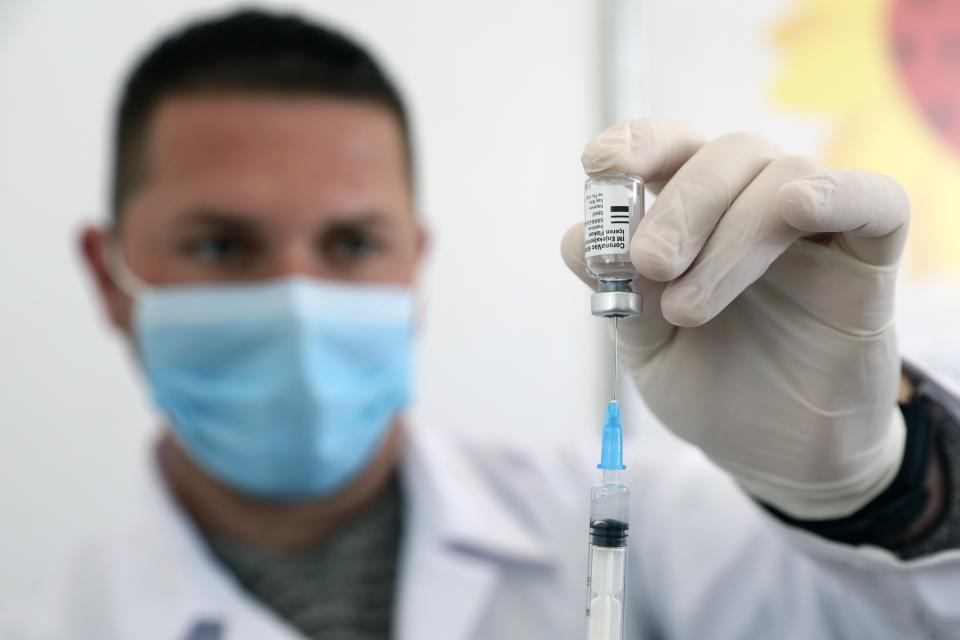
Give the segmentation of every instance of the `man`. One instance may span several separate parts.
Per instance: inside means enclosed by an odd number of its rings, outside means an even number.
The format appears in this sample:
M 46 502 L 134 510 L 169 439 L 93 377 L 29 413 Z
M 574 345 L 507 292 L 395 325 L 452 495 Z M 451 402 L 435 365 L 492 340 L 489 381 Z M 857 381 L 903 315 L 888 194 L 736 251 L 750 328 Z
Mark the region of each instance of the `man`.
M 405 424 L 414 312 L 411 293 L 425 239 L 411 205 L 412 153 L 403 101 L 372 59 L 344 37 L 294 17 L 245 12 L 191 26 L 165 40 L 142 60 L 128 80 L 117 119 L 112 224 L 83 232 L 82 251 L 112 323 L 134 346 L 166 423 L 155 452 L 155 490 L 142 523 L 81 554 L 55 597 L 22 627 L 0 627 L 4 638 L 176 639 L 583 638 L 585 477 L 594 450 L 544 457 L 461 442 Z M 910 209 L 901 187 L 888 178 L 858 171 L 825 171 L 809 159 L 784 155 L 766 140 L 740 133 L 707 143 L 680 125 L 640 120 L 610 128 L 584 149 L 586 171 L 637 173 L 660 196 L 630 243 L 645 314 L 620 323 L 624 366 L 659 419 L 699 449 L 645 453 L 630 462 L 634 488 L 626 638 L 960 638 L 960 510 L 952 484 L 960 474 L 960 404 L 917 371 L 902 379 L 891 320 L 896 269 Z M 563 238 L 564 259 L 586 283 L 581 224 Z

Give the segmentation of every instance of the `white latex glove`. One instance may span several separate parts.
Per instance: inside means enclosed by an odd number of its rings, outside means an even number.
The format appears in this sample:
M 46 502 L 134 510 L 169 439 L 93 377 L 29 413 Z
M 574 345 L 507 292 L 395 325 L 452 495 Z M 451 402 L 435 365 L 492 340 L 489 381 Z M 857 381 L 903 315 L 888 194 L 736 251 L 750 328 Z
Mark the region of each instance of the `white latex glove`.
M 698 446 L 754 496 L 799 519 L 830 519 L 852 514 L 887 487 L 897 473 L 903 454 L 905 428 L 896 401 L 901 366 L 893 324 L 895 279 L 909 221 L 909 200 L 901 185 L 888 177 L 861 170 L 827 170 L 809 158 L 786 155 L 763 137 L 734 133 L 708 143 L 678 123 L 641 120 L 612 126 L 585 147 L 581 160 L 587 173 L 624 172 L 641 176 L 658 197 L 631 238 L 630 255 L 640 276 L 633 287 L 644 299 L 644 315 L 620 320 L 620 360 L 653 413 L 678 436 Z M 561 245 L 564 261 L 585 283 L 596 285 L 585 269 L 583 224 L 568 230 Z

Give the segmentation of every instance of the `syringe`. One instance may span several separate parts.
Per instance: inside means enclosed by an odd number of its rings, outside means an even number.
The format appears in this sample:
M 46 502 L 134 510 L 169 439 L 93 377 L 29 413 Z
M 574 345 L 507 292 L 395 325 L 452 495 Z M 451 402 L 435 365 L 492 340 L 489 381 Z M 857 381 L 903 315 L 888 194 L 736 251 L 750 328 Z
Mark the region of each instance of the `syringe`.
M 591 489 L 590 524 L 590 536 L 587 583 L 588 587 L 588 640 L 620 640 L 623 635 L 627 537 L 629 522 L 629 489 L 621 483 L 621 473 L 625 468 L 622 461 L 622 428 L 619 415 L 619 406 L 615 399 L 608 402 L 606 422 L 603 431 L 601 462 L 597 467 L 602 470 L 601 483 Z
M 601 461 L 598 467 L 602 472 L 601 483 L 591 489 L 589 561 L 588 566 L 588 640 L 621 640 L 624 630 L 624 603 L 629 500 L 629 490 L 621 482 L 621 473 L 625 468 L 622 457 L 622 430 L 617 394 L 619 362 L 619 319 L 641 315 L 643 299 L 633 290 L 632 283 L 638 276 L 629 256 L 630 241 L 644 212 L 644 183 L 638 176 L 614 173 L 591 176 L 586 182 L 584 199 L 585 257 L 588 273 L 597 278 L 598 290 L 591 298 L 592 315 L 615 319 L 614 371 L 612 400 L 608 403 L 603 435 Z
M 602 471 L 601 484 L 593 487 L 591 492 L 587 614 L 590 640 L 621 640 L 624 630 L 624 603 L 629 502 L 629 490 L 621 482 L 621 473 L 625 468 L 622 457 L 622 430 L 617 394 L 619 362 L 619 319 L 640 315 L 642 311 L 642 298 L 633 290 L 632 283 L 638 276 L 629 256 L 629 243 L 644 212 L 644 185 L 640 177 L 624 174 L 593 175 L 586 181 L 584 198 L 585 256 L 588 272 L 597 279 L 598 291 L 591 297 L 591 313 L 596 316 L 615 319 L 614 369 L 612 400 L 608 403 L 603 435 L 601 461 L 598 467 Z

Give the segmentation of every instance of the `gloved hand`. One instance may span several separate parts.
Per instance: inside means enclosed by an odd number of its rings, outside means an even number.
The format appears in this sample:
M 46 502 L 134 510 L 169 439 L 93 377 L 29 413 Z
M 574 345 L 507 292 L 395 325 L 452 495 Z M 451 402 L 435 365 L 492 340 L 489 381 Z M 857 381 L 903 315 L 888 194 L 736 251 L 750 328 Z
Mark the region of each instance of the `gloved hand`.
M 613 126 L 584 147 L 582 162 L 587 173 L 624 172 L 641 176 L 658 198 L 636 229 L 629 252 L 640 276 L 633 288 L 643 296 L 644 315 L 620 320 L 620 360 L 653 413 L 678 436 L 696 445 L 752 495 L 799 519 L 832 519 L 852 514 L 887 487 L 897 473 L 903 454 L 905 427 L 896 402 L 901 367 L 893 323 L 895 279 L 909 223 L 909 200 L 903 188 L 891 178 L 861 170 L 827 170 L 809 158 L 784 154 L 768 140 L 748 134 L 731 134 L 707 143 L 682 125 L 656 120 L 640 120 Z M 589 285 L 596 285 L 585 269 L 583 224 L 577 224 L 563 237 L 562 252 L 566 264 Z

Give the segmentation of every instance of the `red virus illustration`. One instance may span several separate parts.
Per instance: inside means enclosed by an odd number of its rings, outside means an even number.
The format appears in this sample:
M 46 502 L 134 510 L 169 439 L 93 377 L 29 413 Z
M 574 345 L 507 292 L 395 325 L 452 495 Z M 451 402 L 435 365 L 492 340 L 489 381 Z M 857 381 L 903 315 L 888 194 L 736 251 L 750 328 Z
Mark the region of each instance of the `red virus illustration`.
M 960 153 L 960 0 L 893 0 L 890 16 L 890 26 L 895 57 L 903 84 L 909 96 L 930 125 L 950 144 L 954 152 Z

